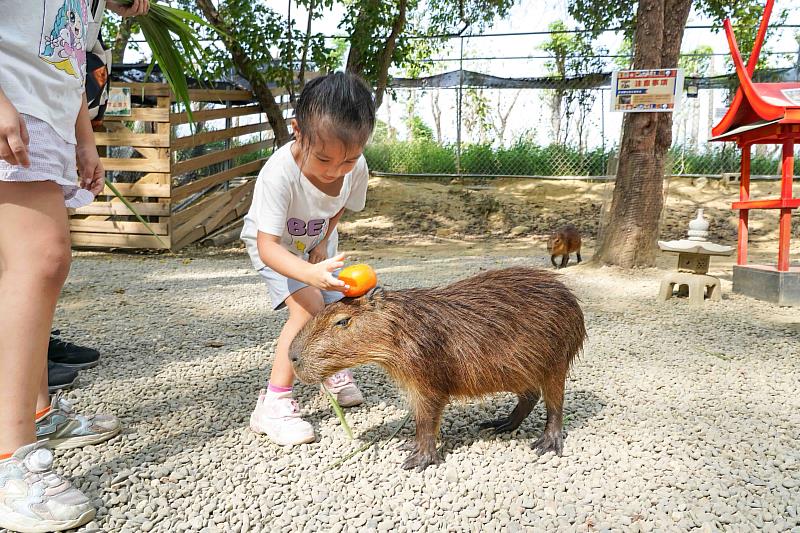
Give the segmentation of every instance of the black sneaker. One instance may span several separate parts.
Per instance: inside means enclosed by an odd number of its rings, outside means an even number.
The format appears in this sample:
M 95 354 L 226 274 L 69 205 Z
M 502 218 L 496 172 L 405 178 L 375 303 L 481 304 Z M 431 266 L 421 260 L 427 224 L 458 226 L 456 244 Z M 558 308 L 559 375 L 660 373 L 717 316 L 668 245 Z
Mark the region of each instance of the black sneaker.
M 53 393 L 60 389 L 65 390 L 72 387 L 78 375 L 77 371 L 60 364 L 48 361 L 48 384 L 49 392 Z
M 99 363 L 100 354 L 97 350 L 92 348 L 79 346 L 72 343 L 61 340 L 59 336 L 59 331 L 56 329 L 50 337 L 48 349 L 48 360 L 59 364 L 71 369 L 78 370 L 87 369 L 95 366 Z

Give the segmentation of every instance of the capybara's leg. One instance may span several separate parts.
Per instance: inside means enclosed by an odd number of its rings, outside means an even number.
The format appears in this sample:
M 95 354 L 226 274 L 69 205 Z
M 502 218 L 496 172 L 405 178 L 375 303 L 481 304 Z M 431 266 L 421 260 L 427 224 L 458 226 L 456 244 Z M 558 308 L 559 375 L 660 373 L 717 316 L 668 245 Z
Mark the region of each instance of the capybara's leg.
M 560 267 L 560 268 L 564 268 L 568 265 L 569 259 L 569 255 L 568 253 L 563 255 L 561 260 Z
M 493 428 L 495 433 L 510 432 L 518 428 L 522 422 L 530 413 L 538 401 L 540 395 L 538 391 L 518 395 L 518 402 L 514 409 L 508 416 L 494 420 L 486 421 L 480 424 L 480 428 Z
M 555 257 L 556 257 L 555 255 L 551 255 L 551 262 L 553 266 L 553 267 L 558 268 L 558 264 L 556 262 Z
M 546 406 L 547 419 L 544 431 L 541 437 L 533 444 L 533 448 L 541 455 L 551 451 L 561 456 L 563 451 L 562 423 L 563 411 L 564 379 L 566 378 L 565 373 L 561 377 L 549 380 L 543 389 L 543 399 Z
M 577 263 L 580 263 L 582 260 L 581 256 L 580 251 L 578 251 L 576 252 L 577 258 Z
M 413 401 L 412 409 L 415 415 L 416 433 L 415 448 L 402 465 L 404 469 L 416 468 L 419 472 L 433 464 L 439 464 L 442 460 L 438 453 L 436 446 L 436 439 L 438 435 L 443 410 L 446 404 L 446 398 L 426 398 Z

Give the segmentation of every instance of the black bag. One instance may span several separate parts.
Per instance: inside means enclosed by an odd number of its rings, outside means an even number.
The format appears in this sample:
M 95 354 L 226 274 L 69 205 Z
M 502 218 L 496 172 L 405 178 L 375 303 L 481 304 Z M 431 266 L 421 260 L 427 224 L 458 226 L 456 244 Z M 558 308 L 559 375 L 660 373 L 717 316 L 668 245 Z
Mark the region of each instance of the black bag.
M 105 6 L 105 0 L 91 0 L 91 15 L 86 36 L 86 61 L 87 71 L 85 83 L 85 88 L 90 118 L 94 126 L 101 125 L 108 99 L 110 83 L 110 70 L 112 58 L 111 50 L 106 49 L 100 32 Z

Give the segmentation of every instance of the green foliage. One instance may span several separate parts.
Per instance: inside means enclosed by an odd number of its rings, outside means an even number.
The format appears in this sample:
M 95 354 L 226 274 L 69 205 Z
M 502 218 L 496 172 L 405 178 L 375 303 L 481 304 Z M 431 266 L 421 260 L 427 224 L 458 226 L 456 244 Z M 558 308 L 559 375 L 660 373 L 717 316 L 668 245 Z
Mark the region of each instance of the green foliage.
M 711 65 L 713 49 L 710 45 L 700 45 L 686 55 L 679 58 L 679 67 L 683 68 L 686 76 L 706 76 Z
M 608 155 L 599 148 L 582 154 L 578 149 L 556 144 L 544 147 L 527 140 L 521 140 L 509 147 L 494 147 L 488 143 L 469 144 L 463 146 L 461 157 L 462 172 L 466 174 L 506 175 L 537 175 L 546 176 L 569 175 L 604 175 Z M 404 174 L 456 174 L 456 147 L 452 145 L 441 145 L 427 140 L 390 143 L 370 143 L 364 153 L 371 171 Z
M 713 20 L 714 31 L 721 31 L 724 18 L 730 17 L 734 25 L 734 31 L 742 54 L 746 61 L 752 50 L 757 30 L 764 8 L 764 0 L 702 0 L 693 2 L 694 9 Z M 637 0 L 620 0 L 612 2 L 593 0 L 569 0 L 568 7 L 570 14 L 582 25 L 597 37 L 605 28 L 621 27 L 624 38 L 632 42 L 636 21 Z M 766 43 L 762 51 L 768 51 L 769 37 L 774 31 L 774 25 L 785 23 L 789 12 L 784 9 L 773 14 L 771 21 L 772 29 L 768 30 Z M 768 56 L 762 55 L 758 68 L 766 68 Z
M 433 129 L 425 123 L 422 118 L 417 115 L 413 115 L 408 122 L 409 130 L 411 139 L 415 141 L 434 141 Z
M 427 71 L 431 66 L 428 58 L 447 44 L 446 39 L 413 39 L 414 35 L 443 36 L 458 33 L 468 28 L 473 31 L 481 31 L 497 19 L 505 16 L 517 0 L 405 0 L 405 14 L 406 22 L 398 38 L 391 59 L 391 64 L 418 75 Z M 350 36 L 351 57 L 348 62 L 348 68 L 360 74 L 368 81 L 375 85 L 383 69 L 381 59 L 386 46 L 386 39 L 400 14 L 401 0 L 377 2 L 373 0 L 346 0 L 342 2 L 346 10 L 339 27 Z

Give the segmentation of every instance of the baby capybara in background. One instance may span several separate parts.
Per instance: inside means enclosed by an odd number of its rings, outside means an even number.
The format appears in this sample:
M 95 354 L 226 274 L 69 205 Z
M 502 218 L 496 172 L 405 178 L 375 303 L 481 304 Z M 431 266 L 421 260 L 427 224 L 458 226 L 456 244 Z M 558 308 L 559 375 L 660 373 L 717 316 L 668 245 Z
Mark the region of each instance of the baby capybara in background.
M 548 250 L 551 255 L 551 262 L 555 268 L 562 268 L 566 267 L 569 261 L 569 253 L 576 253 L 577 257 L 577 263 L 581 263 L 581 237 L 579 231 L 575 226 L 570 224 L 563 227 L 551 235 L 548 241 Z M 556 264 L 555 256 L 561 256 L 560 265 Z
M 407 393 L 416 424 L 416 438 L 410 455 L 402 466 L 421 470 L 440 461 L 436 446 L 442 412 L 451 399 L 476 397 L 505 391 L 517 394 L 518 404 L 508 416 L 481 424 L 498 432 L 515 430 L 527 416 L 541 397 L 546 405 L 547 419 L 543 435 L 532 445 L 540 454 L 551 450 L 560 455 L 563 449 L 562 414 L 565 380 L 572 362 L 581 350 L 585 336 L 584 318 L 575 296 L 551 273 L 540 269 L 516 267 L 484 272 L 443 287 L 392 291 L 375 290 L 360 298 L 346 299 L 330 305 L 307 324 L 291 344 L 289 354 L 299 379 L 314 384 L 342 369 L 368 363 L 378 363 Z

